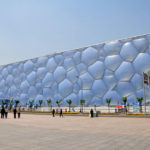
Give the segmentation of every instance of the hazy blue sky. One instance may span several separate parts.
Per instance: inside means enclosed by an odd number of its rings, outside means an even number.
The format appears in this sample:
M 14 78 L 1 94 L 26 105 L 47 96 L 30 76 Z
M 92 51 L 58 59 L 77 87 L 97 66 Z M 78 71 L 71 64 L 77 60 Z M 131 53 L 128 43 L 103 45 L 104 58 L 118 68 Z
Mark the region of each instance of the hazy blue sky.
M 150 33 L 150 0 L 0 0 L 0 64 L 5 64 L 39 56 L 51 53 L 55 51 L 60 51 L 78 48 L 81 47 L 106 41 L 118 39 L 141 34 Z

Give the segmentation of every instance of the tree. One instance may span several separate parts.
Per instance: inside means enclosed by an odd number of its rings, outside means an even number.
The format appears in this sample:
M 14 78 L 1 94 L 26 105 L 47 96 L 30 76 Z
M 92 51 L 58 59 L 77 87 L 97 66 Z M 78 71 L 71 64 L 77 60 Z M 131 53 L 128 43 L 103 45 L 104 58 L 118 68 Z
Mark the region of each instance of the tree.
M 83 107 L 85 103 L 85 101 L 86 100 L 82 99 L 80 101 L 81 108 L 81 112 L 83 112 Z
M 127 97 L 123 97 L 122 100 L 124 103 L 124 107 L 126 113 L 126 108 L 127 110 L 126 105 L 127 101 Z
M 13 99 L 12 101 L 10 98 L 9 103 L 9 110 L 13 109 L 12 108 Z
M 108 112 L 110 112 L 110 108 L 111 98 L 107 98 L 109 99 L 106 99 L 106 103 L 108 104 Z
M 39 102 L 40 108 L 43 102 L 43 100 L 39 100 Z
M 60 105 L 62 101 L 63 100 L 57 100 L 56 103 L 58 106 L 59 108 L 60 106 Z
M 51 112 L 52 110 L 52 103 L 51 105 L 52 101 L 53 100 L 49 99 L 47 101 L 48 106 L 51 106 Z
M 6 105 L 6 102 L 4 101 L 2 101 L 2 106 Z
M 16 108 L 20 102 L 19 100 L 15 100 Z
M 69 106 L 69 111 L 70 113 L 70 109 L 72 102 L 72 100 L 70 99 L 68 99 L 67 102 Z
M 29 101 L 30 108 L 32 108 L 33 104 L 34 104 L 34 100 L 30 100 L 32 101 Z
M 142 112 L 142 105 L 143 97 L 137 97 L 137 101 L 139 102 L 140 112 Z

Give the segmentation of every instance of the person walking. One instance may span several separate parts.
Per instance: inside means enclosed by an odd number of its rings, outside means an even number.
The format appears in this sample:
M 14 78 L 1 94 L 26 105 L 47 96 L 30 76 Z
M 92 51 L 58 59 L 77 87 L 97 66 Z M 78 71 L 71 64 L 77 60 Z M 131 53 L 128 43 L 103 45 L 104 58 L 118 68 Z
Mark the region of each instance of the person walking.
M 18 120 L 20 117 L 21 111 L 21 107 L 19 106 L 17 110 L 18 116 Z
M 93 118 L 94 114 L 93 109 L 91 109 L 90 112 L 91 118 Z
M 14 119 L 16 119 L 16 116 L 17 110 L 15 106 L 13 110 L 14 115 Z
M 0 107 L 1 117 L 2 119 L 2 107 Z
M 61 107 L 60 112 L 60 117 L 63 117 L 63 112 Z
M 53 117 L 55 117 L 55 109 L 53 109 L 52 112 Z
M 1 118 L 4 118 L 5 112 L 4 106 L 2 106 L 1 113 Z
M 8 107 L 6 105 L 5 110 L 5 117 L 7 120 L 8 112 Z

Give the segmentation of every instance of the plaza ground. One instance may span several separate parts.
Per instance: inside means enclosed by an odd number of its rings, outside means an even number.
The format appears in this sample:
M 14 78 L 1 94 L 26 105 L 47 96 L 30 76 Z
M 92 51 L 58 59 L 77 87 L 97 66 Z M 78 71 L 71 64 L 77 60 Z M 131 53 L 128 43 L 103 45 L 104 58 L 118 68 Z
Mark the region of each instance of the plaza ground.
M 9 113 L 8 119 L 0 119 L 0 150 L 61 150 L 107 150 L 150 150 L 150 118 L 136 118 L 114 117 L 103 117 L 93 118 L 78 116 L 65 116 L 62 118 L 57 117 L 53 118 L 49 115 L 40 115 L 26 114 L 22 114 L 21 119 L 13 119 L 13 114 Z

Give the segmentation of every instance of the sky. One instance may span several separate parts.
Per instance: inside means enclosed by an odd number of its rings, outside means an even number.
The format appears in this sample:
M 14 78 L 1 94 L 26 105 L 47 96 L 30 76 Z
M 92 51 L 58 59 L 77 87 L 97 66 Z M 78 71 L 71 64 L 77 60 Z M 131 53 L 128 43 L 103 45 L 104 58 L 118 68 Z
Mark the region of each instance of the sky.
M 66 50 L 69 50 L 113 40 L 125 38 L 143 34 L 150 33 L 150 0 L 0 0 L 0 65 L 7 64 L 24 60 Z

